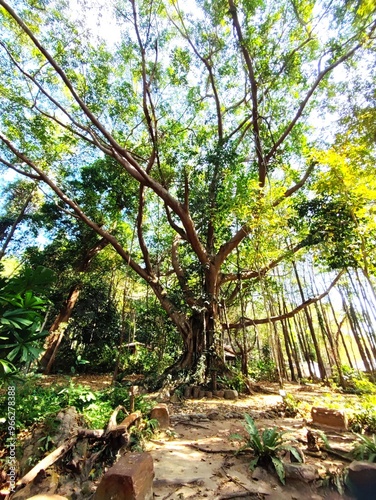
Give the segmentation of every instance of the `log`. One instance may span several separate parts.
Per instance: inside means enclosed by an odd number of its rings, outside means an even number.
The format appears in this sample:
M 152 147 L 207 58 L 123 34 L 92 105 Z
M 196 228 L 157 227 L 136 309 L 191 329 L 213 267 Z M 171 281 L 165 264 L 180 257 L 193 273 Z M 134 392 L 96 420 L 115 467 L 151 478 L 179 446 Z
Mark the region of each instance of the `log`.
M 107 439 L 110 435 L 116 437 L 117 435 L 126 434 L 129 427 L 133 422 L 141 417 L 141 413 L 137 412 L 127 417 L 119 426 L 116 421 L 118 413 L 122 410 L 127 414 L 127 410 L 122 406 L 118 406 L 111 415 L 106 431 L 99 429 L 92 430 L 83 428 L 78 430 L 77 434 L 67 440 L 59 447 L 44 458 L 25 475 L 17 481 L 16 486 L 17 490 L 21 489 L 34 480 L 37 475 L 40 471 L 45 470 L 66 454 L 76 443 L 79 439 L 92 438 L 103 440 Z M 102 453 L 105 447 L 97 454 Z
M 104 434 L 104 430 L 100 429 L 89 429 L 81 428 L 83 429 L 79 429 L 77 433 L 77 437 L 80 439 L 84 439 L 86 438 L 91 439 L 96 438 L 94 439 L 99 439 L 103 438 Z
M 119 425 L 121 426 L 125 426 L 126 428 L 127 429 L 138 420 L 140 419 L 142 415 L 141 412 L 137 411 L 128 415 Z
M 16 486 L 18 489 L 25 486 L 34 480 L 34 479 L 41 470 L 45 470 L 56 462 L 60 458 L 66 454 L 74 445 L 78 439 L 77 435 L 67 440 L 59 447 L 48 455 L 35 466 L 24 476 L 19 480 L 17 481 Z
M 112 431 L 118 426 L 117 421 L 117 416 L 119 412 L 119 411 L 123 411 L 127 416 L 128 414 L 128 412 L 123 406 L 119 405 L 113 412 L 111 415 L 106 431 L 106 435 L 110 433 Z

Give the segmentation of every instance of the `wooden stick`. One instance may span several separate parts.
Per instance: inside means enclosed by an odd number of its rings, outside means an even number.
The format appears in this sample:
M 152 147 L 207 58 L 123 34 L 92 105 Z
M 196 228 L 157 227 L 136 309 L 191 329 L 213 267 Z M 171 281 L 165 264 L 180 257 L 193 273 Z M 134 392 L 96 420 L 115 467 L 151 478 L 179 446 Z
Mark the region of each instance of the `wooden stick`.
M 28 484 L 34 479 L 41 470 L 44 470 L 55 463 L 58 459 L 65 455 L 74 445 L 78 439 L 77 435 L 66 441 L 59 447 L 48 455 L 42 460 L 17 482 L 16 485 L 17 488 L 26 486 Z

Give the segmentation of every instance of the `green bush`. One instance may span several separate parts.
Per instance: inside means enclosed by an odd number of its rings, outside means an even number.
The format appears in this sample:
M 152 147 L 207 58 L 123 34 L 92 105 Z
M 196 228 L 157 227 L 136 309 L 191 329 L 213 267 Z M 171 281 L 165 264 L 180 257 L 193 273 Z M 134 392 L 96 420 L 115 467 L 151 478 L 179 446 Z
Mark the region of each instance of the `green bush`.
M 235 390 L 241 393 L 245 391 L 247 386 L 246 387 L 245 376 L 240 372 L 239 372 L 230 377 L 228 376 L 218 376 L 217 380 L 219 384 L 220 384 L 225 388 L 227 388 Z
M 0 381 L 6 383 L 10 376 L 15 375 L 17 371 L 15 367 L 28 369 L 31 362 L 38 358 L 43 349 L 43 340 L 49 332 L 43 329 L 44 312 L 47 308 L 48 302 L 43 296 L 36 296 L 37 292 L 43 294 L 42 289 L 49 286 L 54 278 L 51 271 L 41 266 L 35 270 L 25 268 L 16 276 L 9 279 L 0 278 Z
M 265 345 L 262 349 L 260 359 L 252 359 L 249 364 L 249 376 L 253 379 L 257 381 L 265 381 L 274 382 L 278 380 L 278 375 L 275 363 L 272 357 L 271 352 L 269 346 Z
M 122 376 L 133 374 L 142 374 L 146 376 L 153 375 L 153 376 L 161 374 L 171 361 L 172 363 L 172 358 L 168 356 L 161 357 L 158 349 L 154 349 L 152 350 L 142 345 L 138 345 L 135 353 L 132 354 L 127 351 L 122 353 L 120 357 L 120 367 Z
M 363 432 L 372 433 L 376 433 L 376 396 L 367 395 L 362 398 L 356 410 L 352 415 L 349 420 L 349 428 L 353 431 L 357 433 Z
M 342 368 L 343 375 L 345 379 L 346 383 L 345 387 L 343 388 L 345 392 L 353 394 L 357 394 L 361 395 L 366 394 L 376 394 L 376 385 L 370 381 L 366 374 L 358 370 L 353 369 L 345 365 Z
M 23 383 L 16 383 L 15 399 L 16 427 L 18 431 L 22 430 L 46 419 L 55 416 L 60 410 L 73 405 L 83 417 L 90 428 L 103 428 L 107 425 L 110 415 L 119 404 L 129 409 L 129 389 L 125 387 L 112 387 L 104 390 L 94 391 L 87 387 L 76 385 L 71 382 L 65 386 L 43 386 L 37 378 L 29 381 L 24 379 Z M 146 415 L 151 409 L 151 403 L 141 396 L 137 396 L 135 400 L 135 408 Z M 7 395 L 4 391 L 0 396 L 0 415 L 6 415 L 7 409 Z M 0 422 L 5 423 L 5 417 Z

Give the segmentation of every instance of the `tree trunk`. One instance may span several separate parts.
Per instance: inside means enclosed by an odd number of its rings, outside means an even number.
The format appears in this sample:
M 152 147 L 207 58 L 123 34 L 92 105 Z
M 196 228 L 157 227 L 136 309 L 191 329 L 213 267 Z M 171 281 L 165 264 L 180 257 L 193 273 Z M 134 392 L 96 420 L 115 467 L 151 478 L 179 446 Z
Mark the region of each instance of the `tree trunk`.
M 76 285 L 71 288 L 67 299 L 62 306 L 58 314 L 49 330 L 49 334 L 45 342 L 45 351 L 39 361 L 40 366 L 43 368 L 44 374 L 49 374 L 54 363 L 58 349 L 64 336 L 66 326 L 79 297 L 80 293 L 80 285 Z
M 24 218 L 27 209 L 32 199 L 34 194 L 35 186 L 34 186 L 31 191 L 29 195 L 27 196 L 26 200 L 21 208 L 19 215 L 17 217 L 12 225 L 12 226 L 10 230 L 0 251 L 0 261 L 4 256 L 7 249 L 7 248 L 13 237 L 15 232 L 18 225 Z
M 314 328 L 311 316 L 307 306 L 304 310 L 307 321 L 313 342 L 315 349 L 321 380 L 327 380 L 327 376 L 322 357 L 321 352 L 317 338 Z M 299 276 L 297 270 L 295 263 L 293 262 L 294 269 L 296 278 L 302 301 L 303 302 L 305 301 L 305 297 Z
M 68 295 L 53 323 L 49 330 L 49 334 L 45 342 L 45 351 L 39 360 L 39 364 L 45 374 L 49 374 L 55 360 L 58 349 L 64 336 L 66 326 L 71 316 L 80 294 L 81 288 L 81 283 L 79 282 L 71 287 Z M 104 248 L 110 243 L 103 238 L 102 238 L 86 252 L 79 264 L 76 267 L 77 273 L 87 272 L 90 264 L 94 257 Z

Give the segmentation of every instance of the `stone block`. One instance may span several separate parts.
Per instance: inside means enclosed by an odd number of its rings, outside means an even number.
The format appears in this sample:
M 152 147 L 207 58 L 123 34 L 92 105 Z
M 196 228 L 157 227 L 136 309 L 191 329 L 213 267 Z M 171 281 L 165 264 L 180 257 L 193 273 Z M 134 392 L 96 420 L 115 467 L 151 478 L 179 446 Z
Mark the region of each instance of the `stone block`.
M 98 487 L 94 496 L 94 500 L 151 500 L 153 497 L 153 487 L 152 489 L 154 474 L 153 461 L 150 453 L 128 453 L 119 459 L 115 465 L 109 469 L 102 479 Z
M 238 392 L 236 390 L 228 389 L 224 391 L 224 398 L 227 399 L 233 400 L 238 399 Z
M 193 386 L 192 395 L 193 399 L 197 399 L 199 395 L 200 389 L 200 387 L 195 386 L 194 388 Z
M 186 386 L 184 390 L 184 398 L 188 399 L 189 398 L 192 396 L 192 387 L 190 386 Z
M 213 395 L 212 391 L 205 391 L 205 396 L 206 398 L 210 399 L 214 396 Z
M 217 391 L 213 391 L 213 396 L 219 398 L 224 398 L 224 392 L 226 391 L 222 390 L 215 390 Z
M 347 472 L 348 472 L 346 482 L 353 495 L 359 500 L 374 500 L 376 496 L 376 463 L 372 463 L 363 461 L 353 461 L 349 466 Z
M 198 399 L 201 399 L 205 397 L 205 395 L 206 391 L 201 389 L 200 390 L 198 395 Z
M 332 409 L 316 407 L 312 407 L 311 412 L 312 420 L 312 424 L 316 426 L 330 429 L 341 430 L 347 430 L 347 417 L 345 411 L 341 410 Z
M 151 412 L 151 419 L 155 419 L 158 421 L 160 430 L 161 429 L 165 429 L 169 428 L 170 424 L 170 420 L 168 408 L 166 404 L 162 403 L 161 403 L 156 406 L 155 406 Z

